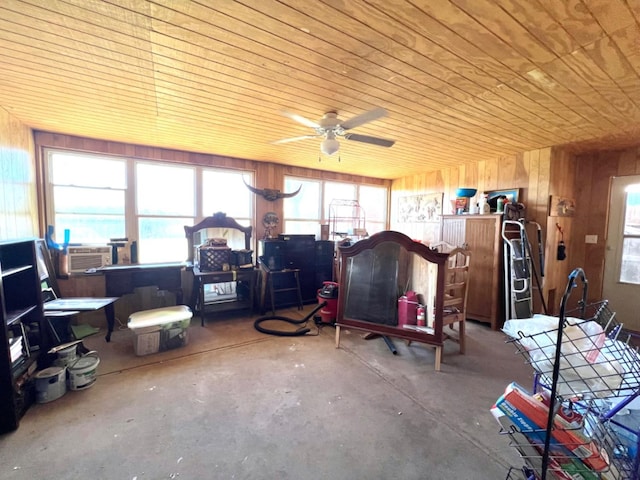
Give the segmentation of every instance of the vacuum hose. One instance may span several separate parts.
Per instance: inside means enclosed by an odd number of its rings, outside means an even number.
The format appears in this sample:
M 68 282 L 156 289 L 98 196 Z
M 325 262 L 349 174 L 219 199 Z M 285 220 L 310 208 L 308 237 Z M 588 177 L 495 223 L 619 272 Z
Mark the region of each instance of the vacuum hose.
M 275 315 L 258 317 L 254 322 L 254 328 L 262 333 L 280 336 L 300 336 L 305 335 L 310 332 L 309 328 L 305 326 L 301 327 L 294 331 L 285 331 L 266 328 L 260 325 L 262 322 L 275 320 L 284 322 L 295 325 L 306 324 L 313 315 L 328 304 L 326 301 L 321 303 L 308 314 L 307 316 L 300 320 L 295 320 L 287 317 Z

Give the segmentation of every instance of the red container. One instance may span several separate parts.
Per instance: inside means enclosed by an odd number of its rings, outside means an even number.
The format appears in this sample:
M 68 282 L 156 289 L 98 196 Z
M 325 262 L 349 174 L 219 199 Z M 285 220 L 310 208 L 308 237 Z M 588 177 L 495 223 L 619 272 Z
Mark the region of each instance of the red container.
M 323 282 L 323 287 L 317 291 L 317 295 L 318 303 L 326 302 L 326 304 L 319 312 L 322 322 L 328 324 L 335 323 L 337 315 L 338 297 L 338 283 L 326 281 L 327 282 Z
M 418 298 L 416 292 L 409 291 L 398 299 L 398 327 L 402 327 L 405 325 L 416 325 L 417 319 Z

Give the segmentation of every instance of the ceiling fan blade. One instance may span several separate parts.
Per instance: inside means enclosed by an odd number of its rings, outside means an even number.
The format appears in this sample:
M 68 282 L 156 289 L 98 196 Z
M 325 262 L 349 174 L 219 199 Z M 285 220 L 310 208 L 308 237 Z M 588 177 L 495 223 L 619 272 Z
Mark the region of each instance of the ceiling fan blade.
M 377 119 L 386 116 L 388 112 L 383 108 L 379 107 L 372 110 L 363 113 L 341 123 L 341 127 L 345 130 L 348 130 Z
M 394 145 L 395 141 L 381 138 L 357 134 L 347 134 L 343 137 L 348 140 L 360 142 L 380 146 L 386 147 L 390 147 Z
M 286 116 L 304 125 L 315 129 L 320 128 L 320 125 L 308 119 L 297 114 L 285 111 L 280 112 Z
M 315 138 L 319 135 L 304 135 L 306 136 L 301 136 L 297 137 L 287 138 L 271 142 L 273 144 L 279 144 L 293 142 L 308 139 Z

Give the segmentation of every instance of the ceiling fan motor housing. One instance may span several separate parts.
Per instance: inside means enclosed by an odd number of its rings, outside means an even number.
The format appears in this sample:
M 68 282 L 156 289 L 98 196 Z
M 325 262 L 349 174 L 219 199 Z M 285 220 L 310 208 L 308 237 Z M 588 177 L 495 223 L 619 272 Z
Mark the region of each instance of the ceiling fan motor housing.
M 320 128 L 319 130 L 323 133 L 327 131 L 335 131 L 340 124 L 340 122 L 337 117 L 337 112 L 326 112 L 322 118 L 319 122 Z

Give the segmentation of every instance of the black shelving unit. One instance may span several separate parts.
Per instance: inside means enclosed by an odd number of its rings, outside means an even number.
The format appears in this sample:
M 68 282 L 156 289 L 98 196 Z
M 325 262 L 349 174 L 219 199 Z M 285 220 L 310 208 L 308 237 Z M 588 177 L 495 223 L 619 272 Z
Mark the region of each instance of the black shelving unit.
M 0 433 L 8 432 L 18 428 L 20 419 L 35 399 L 33 376 L 49 345 L 43 312 L 43 303 L 37 261 L 36 239 L 22 241 L 0 242 L 0 318 L 2 322 L 0 329 Z

